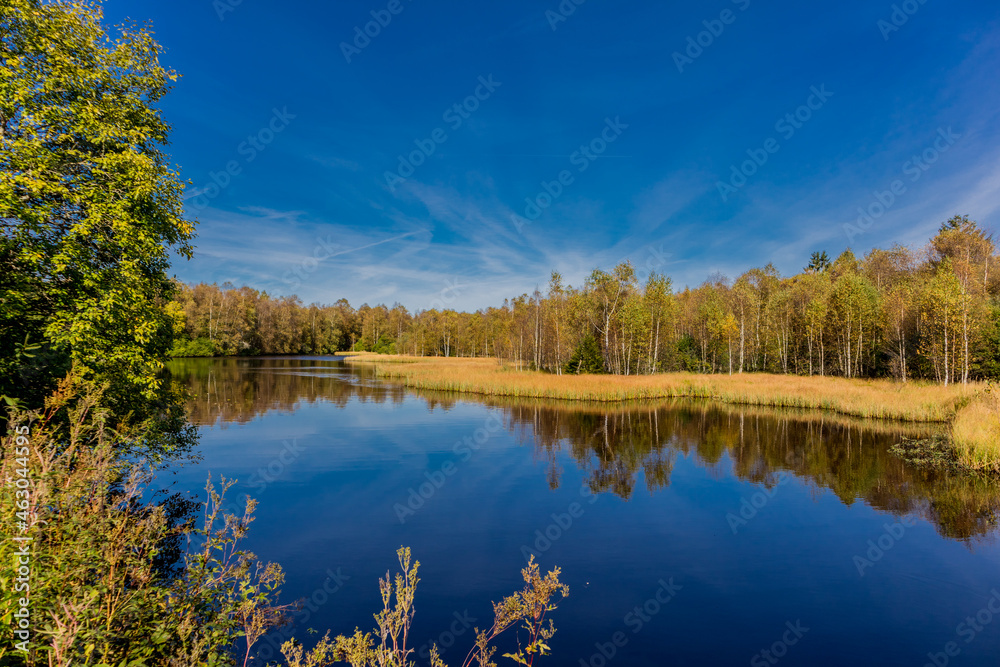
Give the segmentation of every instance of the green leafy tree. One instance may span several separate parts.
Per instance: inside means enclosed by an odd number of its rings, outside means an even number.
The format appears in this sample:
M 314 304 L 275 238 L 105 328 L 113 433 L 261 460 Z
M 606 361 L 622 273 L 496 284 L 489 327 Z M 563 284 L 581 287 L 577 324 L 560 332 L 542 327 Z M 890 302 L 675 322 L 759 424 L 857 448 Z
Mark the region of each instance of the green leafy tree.
M 641 296 L 636 293 L 631 293 L 625 299 L 615 316 L 616 334 L 616 344 L 615 355 L 618 360 L 618 372 L 626 375 L 638 373 L 640 361 L 644 356 L 643 351 L 648 347 L 651 330 L 651 321 L 648 315 L 649 312 Z
M 672 293 L 672 283 L 670 278 L 652 272 L 647 280 L 643 296 L 650 320 L 650 334 L 651 338 L 647 353 L 647 364 L 648 372 L 655 373 L 659 369 L 662 352 L 669 348 L 674 328 L 676 316 L 676 303 Z
M 44 2 L 40 0 L 7 0 L 0 5 L 0 229 L 0 358 L 6 372 L 0 378 L 0 392 L 37 405 L 71 363 L 86 377 L 108 386 L 105 396 L 115 415 L 131 414 L 134 421 L 168 413 L 175 428 L 178 414 L 158 374 L 171 342 L 172 322 L 163 307 L 172 291 L 167 273 L 170 250 L 190 257 L 193 225 L 183 217 L 181 194 L 184 187 L 162 151 L 169 129 L 156 105 L 177 76 L 159 63 L 159 47 L 147 29 L 125 24 L 113 37 L 104 31 L 100 2 Z M 26 333 L 30 342 L 43 345 L 44 372 L 16 358 Z
M 978 363 L 978 374 L 985 379 L 996 381 L 1000 379 L 1000 304 L 992 308 L 987 324 L 984 328 L 982 339 L 977 357 Z
M 866 353 L 870 353 L 878 341 L 879 332 L 878 319 L 881 309 L 879 295 L 876 289 L 865 277 L 853 272 L 848 272 L 838 278 L 834 284 L 830 298 L 829 314 L 830 320 L 829 327 L 836 341 L 841 372 L 846 377 L 863 376 Z
M 834 281 L 841 276 L 850 273 L 858 273 L 860 269 L 860 263 L 852 250 L 849 248 L 842 252 L 833 263 L 830 268 Z
M 604 353 L 609 364 L 613 361 L 612 356 L 615 351 L 612 339 L 615 333 L 616 315 L 623 305 L 627 297 L 636 288 L 636 279 L 634 267 L 628 262 L 623 262 L 615 267 L 611 274 L 596 268 L 587 280 L 587 291 L 592 325 L 602 336 Z M 619 364 L 614 364 L 613 371 L 620 372 Z
M 960 366 L 962 358 L 961 336 L 963 325 L 963 309 L 967 297 L 963 291 L 961 282 L 954 272 L 950 259 L 946 258 L 939 266 L 935 274 L 926 282 L 920 295 L 920 310 L 922 341 L 922 352 L 933 368 L 936 379 L 946 385 L 955 382 L 960 374 Z

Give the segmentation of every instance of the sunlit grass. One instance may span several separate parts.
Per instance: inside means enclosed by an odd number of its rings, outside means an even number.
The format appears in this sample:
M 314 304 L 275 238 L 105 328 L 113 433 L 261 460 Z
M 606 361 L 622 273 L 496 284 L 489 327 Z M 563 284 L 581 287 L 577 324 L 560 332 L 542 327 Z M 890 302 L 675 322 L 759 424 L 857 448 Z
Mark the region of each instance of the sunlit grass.
M 729 404 L 822 409 L 866 419 L 886 419 L 919 422 L 951 422 L 959 411 L 985 389 L 983 384 L 943 386 L 936 384 L 917 382 L 900 383 L 888 380 L 859 380 L 829 377 L 806 377 L 766 374 L 706 375 L 674 373 L 651 376 L 563 375 L 518 370 L 501 366 L 496 359 L 427 358 L 357 354 L 350 357 L 349 362 L 373 364 L 378 376 L 399 381 L 409 387 L 463 392 L 494 396 L 528 397 L 607 402 L 663 398 L 708 398 Z
M 966 466 L 980 470 L 1000 471 L 1000 391 L 993 389 L 978 396 L 958 412 L 952 424 L 952 439 L 960 461 Z
M 919 422 L 896 420 L 870 420 L 854 416 L 808 408 L 795 408 L 758 405 L 736 405 L 689 398 L 662 398 L 612 403 L 608 402 L 573 401 L 527 397 L 485 396 L 480 399 L 484 405 L 506 408 L 537 409 L 541 407 L 549 411 L 577 415 L 583 412 L 591 412 L 604 416 L 629 416 L 646 415 L 652 410 L 665 408 L 683 410 L 691 410 L 700 413 L 708 407 L 729 418 L 791 420 L 797 423 L 808 423 L 820 426 L 861 429 L 869 433 L 920 439 L 948 433 L 951 426 L 943 422 Z M 417 395 L 427 398 L 441 398 L 450 395 L 454 401 L 454 394 L 432 390 L 416 390 Z

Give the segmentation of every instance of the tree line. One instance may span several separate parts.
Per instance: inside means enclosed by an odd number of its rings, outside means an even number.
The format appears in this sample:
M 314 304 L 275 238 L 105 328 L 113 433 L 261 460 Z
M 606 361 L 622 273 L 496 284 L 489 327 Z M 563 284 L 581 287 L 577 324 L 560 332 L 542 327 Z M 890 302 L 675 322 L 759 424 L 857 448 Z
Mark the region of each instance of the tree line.
M 709 373 L 771 372 L 788 374 L 931 379 L 945 384 L 1000 377 L 1000 258 L 992 235 L 964 215 L 948 219 L 924 248 L 875 249 L 859 259 L 849 248 L 832 262 L 826 252 L 816 252 L 800 274 L 782 277 L 773 265 L 750 269 L 733 280 L 717 274 L 698 287 L 674 291 L 670 278 L 654 273 L 642 284 L 628 261 L 606 271 L 596 268 L 579 288 L 568 285 L 554 272 L 546 288 L 508 299 L 500 306 L 469 312 L 432 309 L 412 313 L 400 304 L 353 307 L 343 298 L 331 305 L 303 304 L 298 297 L 273 297 L 245 286 L 180 285 L 169 308 L 176 331 L 175 356 L 282 354 L 325 354 L 348 350 L 450 357 L 492 356 L 517 367 L 555 372 L 603 372 L 626 375 L 678 371 Z

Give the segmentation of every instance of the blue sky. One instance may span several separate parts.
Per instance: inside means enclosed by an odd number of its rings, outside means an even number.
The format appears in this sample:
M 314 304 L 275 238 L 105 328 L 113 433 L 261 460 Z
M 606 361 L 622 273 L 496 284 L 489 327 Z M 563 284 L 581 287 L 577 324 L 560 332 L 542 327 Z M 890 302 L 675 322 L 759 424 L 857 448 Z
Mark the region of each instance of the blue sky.
M 676 287 L 695 286 L 717 271 L 732 277 L 771 260 L 784 275 L 799 272 L 815 249 L 837 255 L 850 244 L 857 253 L 898 243 L 920 247 L 952 214 L 965 213 L 996 230 L 1000 226 L 1000 7 L 994 0 L 841 1 L 834 3 L 734 0 L 688 3 L 510 0 L 500 3 L 429 0 L 358 0 L 331 3 L 263 0 L 106 0 L 107 19 L 150 20 L 166 50 L 163 62 L 184 76 L 162 106 L 174 128 L 170 153 L 190 183 L 186 204 L 199 223 L 196 258 L 173 263 L 182 281 L 231 282 L 327 304 L 345 296 L 353 305 L 400 302 L 412 311 L 445 305 L 470 310 L 543 287 L 554 269 L 576 286 L 595 267 L 608 268 L 629 257 L 644 276 L 651 268 L 673 277 Z M 876 215 L 849 235 L 862 207 Z

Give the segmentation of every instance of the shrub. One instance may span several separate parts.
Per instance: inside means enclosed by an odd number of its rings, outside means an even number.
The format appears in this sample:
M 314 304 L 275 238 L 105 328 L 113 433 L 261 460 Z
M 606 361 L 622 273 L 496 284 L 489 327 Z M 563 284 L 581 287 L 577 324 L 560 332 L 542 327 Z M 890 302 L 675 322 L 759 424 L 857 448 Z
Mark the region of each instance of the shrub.
M 377 354 L 396 355 L 396 343 L 382 336 L 377 342 L 372 351 Z
M 238 548 L 252 520 L 254 502 L 248 501 L 242 517 L 222 513 L 224 496 L 231 483 L 223 480 L 219 490 L 209 481 L 201 526 L 191 520 L 192 503 L 177 496 L 144 503 L 154 473 L 150 466 L 125 460 L 118 445 L 121 436 L 111 429 L 96 392 L 78 396 L 71 380 L 64 380 L 41 412 L 13 412 L 8 433 L 0 445 L 0 476 L 26 483 L 5 485 L 0 492 L 0 510 L 5 518 L 18 516 L 18 541 L 6 539 L 0 544 L 0 633 L 15 638 L 17 597 L 30 594 L 30 643 L 25 654 L 6 642 L 0 649 L 0 663 L 13 653 L 30 665 L 213 665 L 232 664 L 241 636 L 251 645 L 267 629 L 283 622 L 284 608 L 274 603 L 284 576 L 277 565 L 259 563 L 253 554 Z M 13 593 L 20 544 L 30 544 L 30 591 Z
M 218 487 L 209 479 L 200 523 L 192 517 L 199 504 L 176 496 L 149 500 L 155 468 L 128 458 L 123 436 L 111 428 L 108 409 L 101 408 L 100 393 L 66 378 L 40 411 L 11 411 L 8 434 L 0 441 L 0 477 L 14 482 L 0 487 L 0 513 L 21 522 L 13 539 L 0 540 L 0 633 L 15 641 L 0 643 L 0 664 L 57 665 L 211 667 L 249 663 L 252 646 L 271 629 L 286 624 L 291 606 L 276 603 L 285 577 L 279 565 L 262 562 L 240 546 L 252 523 L 256 502 L 248 498 L 241 515 L 226 513 L 225 495 L 234 482 L 222 479 Z M 419 562 L 411 562 L 409 548 L 397 552 L 403 574 L 380 582 L 385 609 L 377 617 L 377 633 L 323 638 L 307 655 L 293 638 L 282 648 L 292 667 L 317 667 L 345 659 L 358 666 L 400 667 L 411 664 L 405 638 L 409 635 Z M 533 561 L 522 571 L 526 588 L 494 605 L 495 623 L 478 635 L 465 665 L 489 663 L 494 638 L 520 622 L 528 631 L 527 641 L 512 658 L 525 665 L 527 656 L 548 654 L 546 642 L 556 630 L 546 615 L 556 608 L 553 597 L 569 594 L 556 569 L 542 577 Z M 28 629 L 19 628 L 20 597 L 29 599 Z M 19 576 L 30 584 L 30 591 L 19 590 L 13 585 Z M 19 550 L 22 544 L 30 544 L 28 562 Z M 434 667 L 444 667 L 434 649 Z
M 418 578 L 419 561 L 412 562 L 409 548 L 401 547 L 397 552 L 401 573 L 397 573 L 393 583 L 387 571 L 385 579 L 380 579 L 380 590 L 384 608 L 375 618 L 378 626 L 372 633 L 362 633 L 358 628 L 350 637 L 341 635 L 331 641 L 328 634 L 307 654 L 295 640 L 290 640 L 281 647 L 290 667 L 325 667 L 336 662 L 348 662 L 354 667 L 408 667 L 413 664 L 409 659 L 414 650 L 406 647 L 415 610 L 414 602 Z M 522 665 L 532 665 L 535 657 L 549 654 L 547 642 L 555 633 L 554 623 L 545 616 L 558 607 L 552 598 L 568 596 L 568 586 L 559 581 L 559 568 L 541 576 L 533 555 L 521 573 L 526 585 L 522 590 L 494 604 L 494 623 L 485 630 L 475 629 L 475 642 L 461 665 L 496 665 L 491 660 L 497 649 L 492 645 L 498 636 L 519 624 L 526 632 L 525 643 L 518 642 L 518 652 L 503 655 Z M 435 643 L 430 650 L 430 664 L 434 667 L 448 667 L 439 656 L 438 648 Z
M 978 375 L 987 380 L 1000 381 L 1000 305 L 992 307 L 989 323 L 984 328 L 978 361 Z
M 173 358 L 188 357 L 214 357 L 219 351 L 216 345 L 208 338 L 201 337 L 196 339 L 191 339 L 179 338 L 175 339 L 171 350 L 169 356 Z

